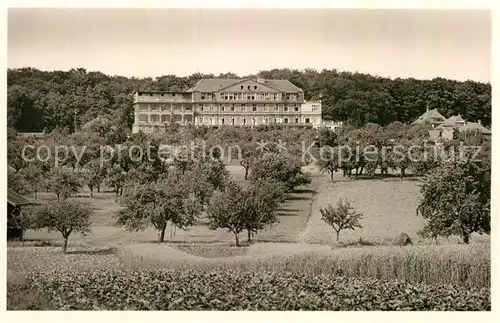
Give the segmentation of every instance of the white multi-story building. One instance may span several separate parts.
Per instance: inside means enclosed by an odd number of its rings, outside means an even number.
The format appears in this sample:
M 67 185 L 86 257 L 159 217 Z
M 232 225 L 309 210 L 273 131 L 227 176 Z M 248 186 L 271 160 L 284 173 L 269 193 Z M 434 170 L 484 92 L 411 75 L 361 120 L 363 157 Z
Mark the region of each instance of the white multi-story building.
M 287 80 L 258 79 L 202 79 L 195 86 L 184 92 L 137 92 L 134 96 L 135 115 L 134 119 L 133 132 L 136 133 L 140 131 L 148 133 L 165 129 L 165 125 L 173 122 L 181 124 L 190 124 L 208 126 L 251 126 L 281 124 L 296 126 L 317 127 L 321 125 L 321 101 L 313 102 L 304 102 L 304 91 Z

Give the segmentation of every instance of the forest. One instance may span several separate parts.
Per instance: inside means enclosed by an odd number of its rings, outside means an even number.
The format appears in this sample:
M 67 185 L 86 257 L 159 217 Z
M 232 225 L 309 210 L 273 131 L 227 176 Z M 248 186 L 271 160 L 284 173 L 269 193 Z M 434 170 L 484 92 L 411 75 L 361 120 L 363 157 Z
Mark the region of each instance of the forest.
M 133 122 L 133 92 L 140 90 L 175 91 L 186 90 L 202 78 L 241 78 L 258 77 L 278 79 L 287 79 L 304 90 L 306 100 L 315 100 L 321 98 L 323 105 L 323 118 L 345 122 L 356 127 L 362 126 L 368 123 L 374 123 L 385 126 L 395 121 L 406 123 L 411 122 L 420 116 L 427 108 L 436 109 L 446 117 L 459 114 L 468 121 L 480 121 L 488 127 L 491 123 L 491 84 L 472 81 L 463 82 L 441 78 L 435 78 L 431 80 L 403 79 L 399 78 L 393 79 L 359 73 L 341 72 L 334 69 L 318 71 L 313 69 L 298 70 L 294 69 L 277 69 L 262 71 L 255 75 L 240 76 L 230 73 L 216 75 L 199 73 L 186 77 L 167 75 L 155 78 L 129 78 L 122 76 L 112 76 L 80 68 L 63 71 L 43 71 L 33 68 L 8 69 L 7 114 L 9 127 L 21 132 L 49 132 L 57 128 L 73 131 L 75 126 L 80 127 L 99 116 L 112 120 L 117 126 L 130 129 Z

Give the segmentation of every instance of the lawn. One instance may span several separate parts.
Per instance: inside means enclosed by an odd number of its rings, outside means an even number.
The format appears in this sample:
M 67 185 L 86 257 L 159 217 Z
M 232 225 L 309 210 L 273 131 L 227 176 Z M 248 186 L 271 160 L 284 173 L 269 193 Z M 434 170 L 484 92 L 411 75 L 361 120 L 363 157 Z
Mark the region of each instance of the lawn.
M 367 243 L 380 244 L 391 244 L 393 240 L 399 233 L 404 232 L 409 235 L 414 244 L 427 244 L 436 243 L 436 241 L 422 238 L 416 233 L 424 227 L 423 217 L 417 216 L 416 211 L 420 198 L 420 191 L 419 182 L 414 179 L 389 178 L 385 179 L 367 179 L 351 180 L 336 173 L 333 182 L 325 176 L 320 179 L 318 185 L 318 193 L 315 197 L 313 204 L 311 217 L 301 237 L 299 242 L 310 243 L 331 243 L 336 241 L 335 231 L 321 220 L 320 208 L 331 204 L 335 207 L 339 198 L 350 200 L 356 211 L 363 213 L 363 218 L 359 221 L 363 227 L 354 231 L 350 230 L 341 231 L 340 241 L 344 243 L 352 243 L 361 239 Z M 489 243 L 489 235 L 481 235 L 473 234 L 471 242 Z M 460 237 L 451 237 L 447 239 L 438 239 L 437 243 L 456 243 L 460 242 Z
M 331 204 L 335 206 L 339 198 L 350 200 L 356 211 L 364 214 L 360 222 L 363 227 L 354 231 L 341 231 L 340 240 L 345 241 L 350 241 L 362 239 L 372 241 L 382 241 L 394 238 L 401 232 L 405 232 L 414 240 L 418 240 L 417 233 L 424 225 L 423 219 L 415 214 L 419 199 L 419 189 L 418 182 L 410 180 L 391 179 L 385 180 L 351 180 L 343 178 L 341 174 L 335 174 L 333 182 L 326 177 L 322 177 L 319 186 L 313 205 L 311 218 L 301 238 L 301 242 L 318 243 L 327 243 L 335 241 L 335 232 L 321 220 L 320 208 Z

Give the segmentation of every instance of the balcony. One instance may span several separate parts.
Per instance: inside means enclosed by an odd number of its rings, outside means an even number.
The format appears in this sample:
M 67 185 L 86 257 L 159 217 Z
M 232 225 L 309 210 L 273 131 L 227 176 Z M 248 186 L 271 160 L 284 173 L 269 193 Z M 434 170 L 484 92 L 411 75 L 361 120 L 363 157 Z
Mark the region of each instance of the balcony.
M 186 102 L 192 102 L 192 95 L 183 93 L 164 93 L 150 94 L 144 93 L 141 95 L 135 92 L 134 97 L 134 103 L 144 102 L 148 103 L 177 102 L 181 103 Z

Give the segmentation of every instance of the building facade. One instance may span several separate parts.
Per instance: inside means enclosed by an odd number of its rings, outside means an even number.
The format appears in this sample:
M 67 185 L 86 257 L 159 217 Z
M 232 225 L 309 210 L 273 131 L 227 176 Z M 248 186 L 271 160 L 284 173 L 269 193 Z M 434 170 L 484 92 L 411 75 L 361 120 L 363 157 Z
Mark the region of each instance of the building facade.
M 184 92 L 138 92 L 134 94 L 134 118 L 133 133 L 142 132 L 149 133 L 164 130 L 165 126 L 172 122 L 185 125 L 190 124 L 201 126 L 253 126 L 279 124 L 294 126 L 319 127 L 321 123 L 321 101 L 304 102 L 304 91 L 287 80 L 258 79 L 202 79 L 195 86 Z
M 465 132 L 480 133 L 487 136 L 491 136 L 491 131 L 482 125 L 480 120 L 477 122 L 468 122 L 459 115 L 453 116 L 447 119 L 436 110 L 438 109 L 431 110 L 427 109 L 425 113 L 416 120 L 413 124 L 430 124 L 432 128 L 429 131 L 429 135 L 430 139 L 435 140 L 442 137 L 445 140 L 453 140 L 455 132 Z

